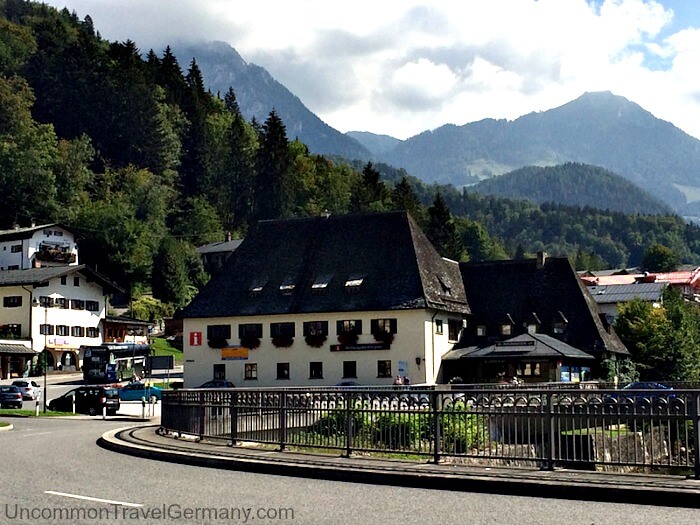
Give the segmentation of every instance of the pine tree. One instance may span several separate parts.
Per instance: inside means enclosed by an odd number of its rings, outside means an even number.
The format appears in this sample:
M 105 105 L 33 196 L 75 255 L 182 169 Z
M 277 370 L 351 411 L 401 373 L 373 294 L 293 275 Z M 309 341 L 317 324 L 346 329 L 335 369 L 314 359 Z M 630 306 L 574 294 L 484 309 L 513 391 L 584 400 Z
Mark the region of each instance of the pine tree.
M 407 210 L 411 215 L 419 224 L 423 224 L 423 207 L 419 200 L 417 195 L 405 176 L 395 185 L 391 195 L 392 208 L 396 210 Z
M 257 155 L 257 175 L 254 182 L 253 205 L 253 220 L 275 219 L 288 217 L 292 207 L 292 190 L 290 182 L 290 173 L 292 162 L 285 126 L 274 109 L 262 127 L 262 133 L 260 139 L 260 145 Z
M 428 226 L 426 234 L 437 250 L 444 257 L 458 261 L 464 257 L 464 248 L 462 244 L 449 208 L 444 201 L 440 192 L 438 191 L 432 204 L 428 209 Z

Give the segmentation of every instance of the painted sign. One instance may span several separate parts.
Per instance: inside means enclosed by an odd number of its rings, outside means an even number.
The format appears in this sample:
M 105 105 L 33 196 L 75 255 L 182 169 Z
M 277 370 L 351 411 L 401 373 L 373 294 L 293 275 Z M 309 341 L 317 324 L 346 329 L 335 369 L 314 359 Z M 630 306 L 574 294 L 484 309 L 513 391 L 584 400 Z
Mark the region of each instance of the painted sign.
M 221 349 L 221 360 L 248 360 L 248 348 L 237 346 L 239 347 L 225 347 Z
M 190 346 L 201 346 L 202 344 L 202 332 L 190 332 Z
M 382 342 L 377 343 L 359 344 L 351 344 L 345 345 L 339 344 L 335 344 L 330 347 L 331 352 L 344 351 L 354 351 L 377 350 L 390 350 L 390 344 Z

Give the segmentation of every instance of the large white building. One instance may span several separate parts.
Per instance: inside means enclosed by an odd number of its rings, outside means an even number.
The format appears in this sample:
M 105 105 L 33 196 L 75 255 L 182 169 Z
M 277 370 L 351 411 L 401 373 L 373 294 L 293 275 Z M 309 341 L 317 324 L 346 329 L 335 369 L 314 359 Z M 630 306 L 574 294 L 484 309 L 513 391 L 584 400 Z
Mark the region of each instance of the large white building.
M 410 378 L 411 383 L 435 383 L 440 373 L 441 358 L 459 338 L 469 312 L 458 263 L 440 257 L 413 219 L 405 211 L 260 222 L 231 256 L 220 275 L 216 276 L 183 312 L 184 366 L 185 386 L 193 387 L 212 379 L 226 379 L 241 387 L 257 387 L 311 385 L 333 385 L 345 382 L 366 385 L 389 385 L 397 375 Z
M 78 369 L 82 364 L 83 356 L 79 349 L 83 345 L 98 345 L 102 343 L 101 322 L 106 316 L 108 295 L 118 290 L 112 283 L 84 265 L 68 266 L 0 271 L 0 371 L 3 378 L 22 375 L 34 364 L 39 353 L 46 350 L 48 368 Z

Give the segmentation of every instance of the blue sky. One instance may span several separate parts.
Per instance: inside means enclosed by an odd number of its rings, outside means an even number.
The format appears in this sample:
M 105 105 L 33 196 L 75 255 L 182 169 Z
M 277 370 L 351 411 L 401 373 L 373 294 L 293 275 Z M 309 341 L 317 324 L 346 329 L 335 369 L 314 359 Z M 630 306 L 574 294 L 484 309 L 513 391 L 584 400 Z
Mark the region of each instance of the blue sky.
M 81 18 L 89 14 L 103 37 L 112 40 L 134 40 L 141 49 L 161 52 L 167 44 L 183 40 L 219 40 L 231 44 L 247 62 L 263 66 L 324 121 L 342 132 L 357 130 L 405 138 L 448 123 L 463 124 L 487 118 L 513 119 L 527 113 L 555 108 L 589 91 L 612 91 L 700 139 L 700 0 L 358 0 L 342 3 L 319 0 L 258 0 L 244 3 L 227 0 L 45 0 L 48 4 L 73 10 Z

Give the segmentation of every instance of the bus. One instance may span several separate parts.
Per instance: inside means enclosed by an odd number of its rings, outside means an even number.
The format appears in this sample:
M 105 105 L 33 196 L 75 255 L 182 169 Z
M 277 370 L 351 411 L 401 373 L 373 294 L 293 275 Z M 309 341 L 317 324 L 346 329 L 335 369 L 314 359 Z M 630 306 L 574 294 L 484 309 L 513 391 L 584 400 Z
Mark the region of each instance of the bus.
M 97 346 L 83 346 L 79 349 L 83 355 L 83 379 L 86 384 L 104 383 L 127 380 L 136 376 L 143 377 L 147 357 L 152 353 L 149 344 L 120 343 L 105 343 Z

